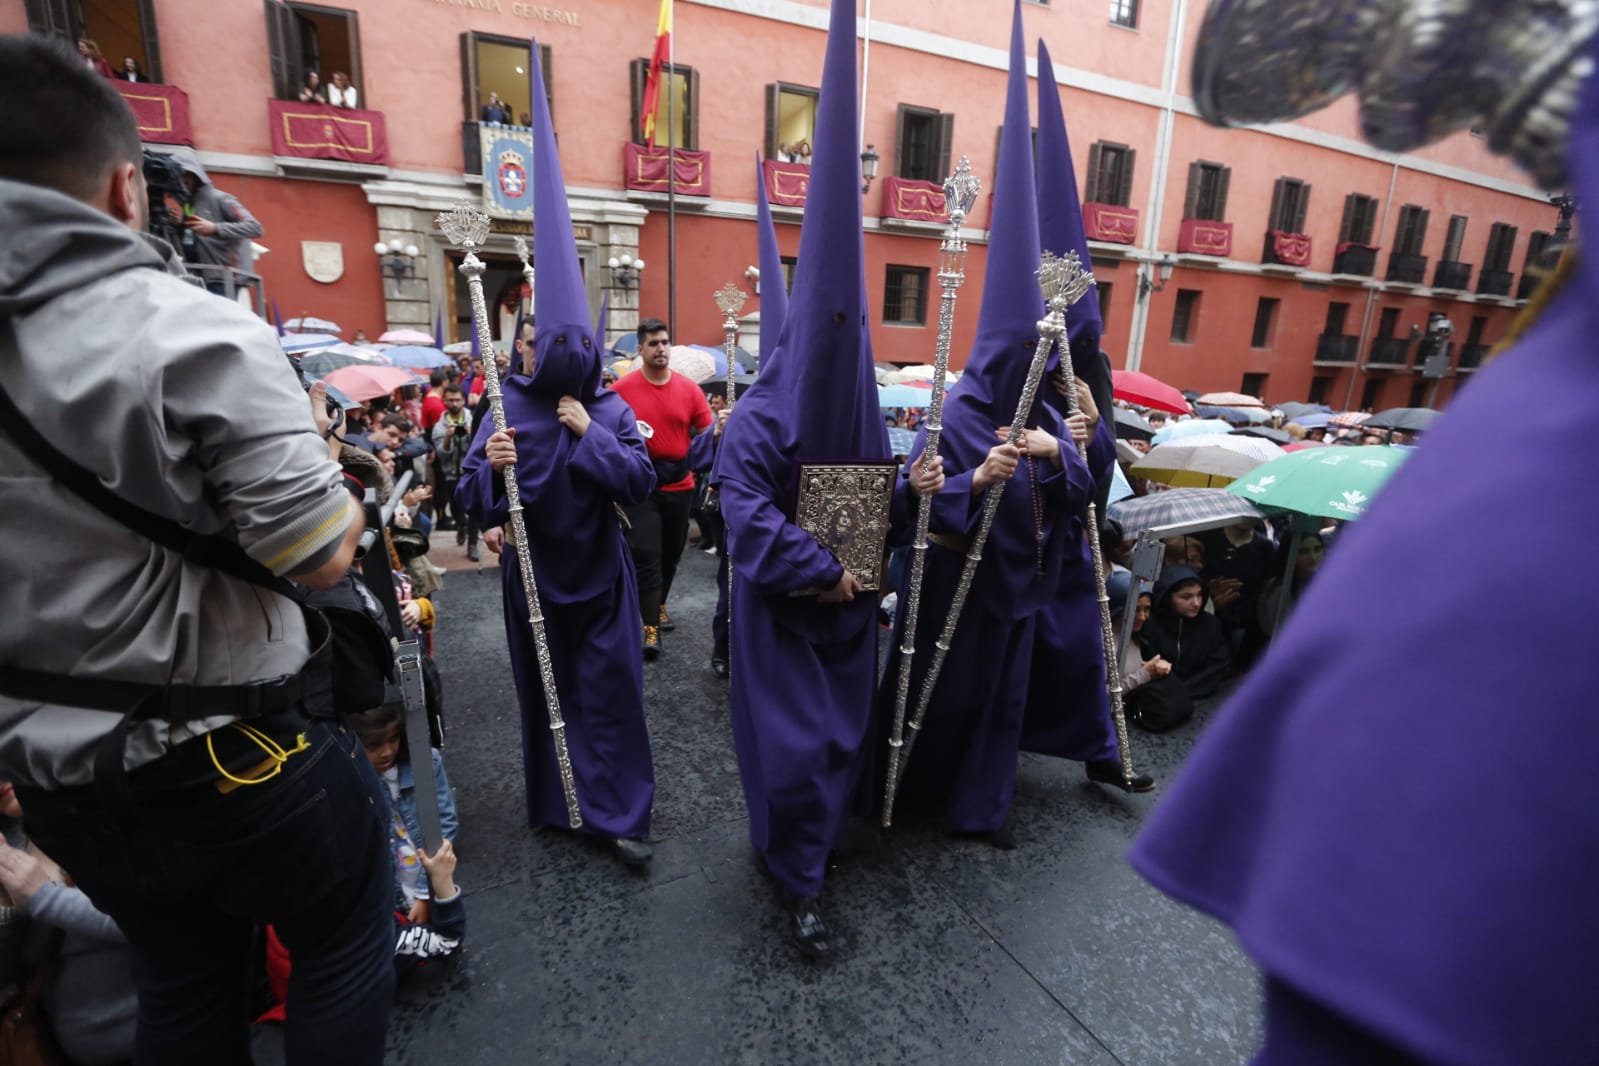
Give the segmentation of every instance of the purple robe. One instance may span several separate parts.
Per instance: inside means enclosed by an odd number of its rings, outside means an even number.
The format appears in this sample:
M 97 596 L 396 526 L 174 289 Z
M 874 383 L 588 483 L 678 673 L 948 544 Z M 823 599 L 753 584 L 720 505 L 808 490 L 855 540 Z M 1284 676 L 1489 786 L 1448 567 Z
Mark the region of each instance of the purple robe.
M 1519 345 L 1475 377 L 1366 514 L 1345 531 L 1276 642 L 1210 726 L 1132 851 L 1132 864 L 1159 889 L 1229 924 L 1278 994 L 1269 1004 L 1262 1063 L 1377 1062 L 1372 1045 L 1428 1063 L 1481 1066 L 1592 1062 L 1599 1053 L 1599 915 L 1599 790 L 1593 768 L 1599 733 L 1588 672 L 1597 638 L 1589 593 L 1599 591 L 1588 557 L 1599 510 L 1589 482 L 1596 463 L 1573 452 L 1594 430 L 1599 368 L 1593 349 L 1599 284 L 1590 262 Z M 1508 565 L 1501 549 L 1524 543 L 1534 514 L 1539 567 Z M 1577 193 L 1591 199 L 1595 137 L 1577 137 L 1589 182 Z
M 1108 699 L 1100 609 L 1092 557 L 1083 518 L 1073 515 L 1066 536 L 1068 547 L 1056 595 L 1039 614 L 1029 679 L 1021 750 L 1083 762 L 1119 759 L 1119 749 Z M 1101 486 L 1110 476 L 1115 463 L 1114 437 L 1102 418 L 1089 448 L 1089 464 Z
M 517 377 L 502 383 L 508 425 L 517 429 L 519 485 L 544 620 L 585 832 L 606 837 L 641 837 L 647 834 L 655 786 L 642 694 L 642 636 L 633 565 L 612 503 L 633 504 L 647 496 L 654 484 L 653 470 L 633 413 L 619 396 L 604 390 L 586 400 L 592 423 L 581 439 L 556 421 L 555 400 L 534 390 L 543 370 L 532 379 Z M 568 818 L 548 721 L 547 707 L 515 550 L 508 542 L 501 556 L 508 643 L 523 719 L 523 746 L 529 826 L 567 826 Z M 457 494 L 480 527 L 489 528 L 508 522 L 502 479 L 487 463 L 483 448 L 492 422 L 485 418 L 464 466 Z

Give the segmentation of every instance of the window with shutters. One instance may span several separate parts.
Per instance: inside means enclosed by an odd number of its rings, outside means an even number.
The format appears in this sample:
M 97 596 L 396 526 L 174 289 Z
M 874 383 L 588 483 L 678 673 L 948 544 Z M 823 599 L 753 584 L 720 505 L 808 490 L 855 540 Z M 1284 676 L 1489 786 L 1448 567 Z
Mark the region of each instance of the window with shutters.
M 1266 390 L 1266 386 L 1269 374 L 1260 372 L 1251 372 L 1243 375 L 1239 391 L 1244 395 L 1258 397 L 1263 397 Z
M 1333 382 L 1333 377 L 1325 375 L 1316 375 L 1312 380 L 1307 402 L 1313 404 L 1324 404 Z
M 1543 231 L 1533 231 L 1529 237 L 1529 242 L 1524 260 L 1523 271 L 1533 270 L 1550 265 L 1544 262 L 1548 252 L 1553 237 L 1551 233 Z
M 1230 169 L 1219 164 L 1202 161 L 1196 161 L 1190 165 L 1187 191 L 1183 218 L 1219 222 L 1225 221 L 1227 199 L 1230 182 Z
M 1109 334 L 1109 327 L 1111 300 L 1113 292 L 1113 283 L 1108 281 L 1096 281 L 1096 287 L 1102 324 L 1101 331 L 1103 336 Z
M 463 81 L 463 102 L 466 121 L 472 123 L 484 121 L 483 116 L 492 94 L 496 94 L 517 123 L 531 118 L 531 80 L 529 43 L 527 39 L 468 32 L 460 35 Z M 554 117 L 552 52 L 550 46 L 540 44 L 540 65 L 545 87 L 547 105 Z
M 159 83 L 163 80 L 161 58 L 153 0 L 23 0 L 29 30 L 36 33 L 61 37 L 71 42 L 84 36 L 95 41 L 109 64 L 118 75 L 123 74 L 128 57 L 135 61 L 142 80 Z
M 1268 229 L 1272 231 L 1300 235 L 1305 232 L 1311 186 L 1296 178 L 1283 177 L 1277 180 L 1270 212 Z
M 1115 206 L 1130 206 L 1133 176 L 1136 152 L 1127 145 L 1101 141 L 1094 144 L 1090 151 L 1085 201 Z
M 1113 24 L 1129 28 L 1137 28 L 1139 0 L 1110 0 L 1110 20 Z
M 1402 311 L 1397 307 L 1387 307 L 1382 310 L 1380 317 L 1377 335 L 1381 338 L 1394 338 Z
M 1429 212 L 1416 205 L 1405 205 L 1401 210 L 1396 230 L 1394 253 L 1404 255 L 1420 255 L 1425 241 Z
M 1446 239 L 1443 260 L 1449 262 L 1460 262 L 1465 234 L 1468 221 L 1465 216 L 1454 215 L 1450 218 Z
M 662 69 L 660 90 L 656 99 L 654 131 L 654 143 L 656 147 L 669 146 L 697 150 L 699 77 L 695 68 L 679 64 L 665 64 Z M 646 144 L 643 107 L 650 62 L 646 57 L 633 60 L 631 67 L 631 91 L 632 141 L 636 144 Z
M 1171 342 L 1176 343 L 1190 343 L 1197 331 L 1197 323 L 1201 294 L 1200 290 L 1179 289 L 1176 295 L 1171 328 Z
M 769 83 L 765 89 L 765 159 L 784 162 L 809 164 L 814 145 L 819 89 L 783 83 Z
M 928 181 L 941 184 L 950 171 L 950 157 L 954 115 L 902 104 L 898 106 L 895 163 L 895 176 L 905 179 Z
M 886 271 L 883 320 L 885 324 L 908 325 L 925 325 L 926 319 L 927 297 L 930 269 L 889 264 Z
M 1257 349 L 1266 349 L 1272 346 L 1277 315 L 1280 305 L 1280 300 L 1276 298 L 1261 297 L 1258 301 L 1252 336 L 1251 347 Z M 1248 390 L 1242 390 L 1249 394 L 1255 394 Z
M 333 74 L 342 72 L 356 91 L 357 104 L 362 107 L 370 106 L 362 84 L 357 13 L 353 11 L 317 5 L 266 0 L 269 49 L 275 94 L 281 99 L 298 99 L 312 72 L 319 76 L 317 90 L 322 102 L 327 102 Z M 526 44 L 522 48 L 524 67 L 526 62 Z
M 1373 241 L 1377 219 L 1378 201 L 1373 197 L 1356 193 L 1346 197 L 1343 220 L 1340 229 L 1340 244 L 1352 244 L 1371 245 Z
M 791 256 L 782 256 L 781 261 L 784 277 L 785 290 L 791 294 L 797 265 L 797 257 Z
M 1491 229 L 1483 267 L 1485 271 L 1503 272 L 1508 271 L 1518 231 L 1516 227 L 1501 223 L 1495 223 Z
M 1350 308 L 1350 304 L 1346 302 L 1331 302 L 1329 306 L 1323 333 L 1330 335 L 1340 335 L 1344 333 Z
M 1363 387 L 1360 403 L 1360 409 L 1369 412 L 1376 410 L 1384 387 L 1389 379 L 1385 376 L 1376 376 L 1368 379 Z

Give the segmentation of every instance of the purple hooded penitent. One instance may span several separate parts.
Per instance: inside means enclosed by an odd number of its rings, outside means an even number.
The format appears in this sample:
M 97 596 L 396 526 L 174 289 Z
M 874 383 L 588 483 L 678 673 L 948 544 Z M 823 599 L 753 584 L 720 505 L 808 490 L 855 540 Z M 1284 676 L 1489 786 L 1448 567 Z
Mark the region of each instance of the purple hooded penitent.
M 788 295 L 784 271 L 767 194 L 759 154 L 756 158 L 758 231 L 758 268 L 763 282 L 760 299 L 760 359 L 762 372 L 769 368 L 788 306 Z
M 535 365 L 531 377 L 509 376 L 502 384 L 507 425 L 514 428 L 521 502 L 586 831 L 605 836 L 638 837 L 648 830 L 654 776 L 642 704 L 642 641 L 634 571 L 614 505 L 641 502 L 653 488 L 654 472 L 632 411 L 620 397 L 601 388 L 600 351 L 593 334 L 536 47 L 532 49 L 536 287 Z M 522 707 L 530 825 L 565 826 L 568 818 L 549 734 L 544 694 L 515 550 L 509 542 L 500 556 L 512 666 Z M 509 521 L 501 476 L 491 470 L 483 447 L 493 425 L 482 417 L 457 493 L 481 528 L 493 528 Z M 559 422 L 556 405 L 566 395 L 582 400 L 592 422 L 581 437 Z
M 1593 432 L 1599 370 L 1592 339 L 1599 326 L 1599 275 L 1591 255 L 1521 342 L 1476 376 L 1371 508 L 1343 533 L 1275 643 L 1210 726 L 1132 851 L 1132 864 L 1161 890 L 1225 922 L 1267 977 L 1267 1025 L 1261 1063 L 1398 1062 L 1481 1066 L 1593 1062 L 1599 1045 L 1599 915 L 1599 792 L 1593 765 L 1599 742 L 1593 680 L 1595 569 L 1587 564 L 1599 511 L 1588 485 L 1596 465 L 1570 452 Z M 1599 80 L 1589 75 L 1569 158 L 1579 202 L 1599 204 Z M 1517 501 L 1537 501 L 1537 558 L 1533 570 L 1486 561 L 1493 548 L 1525 540 L 1529 512 Z M 1508 411 L 1537 411 L 1504 433 L 1484 433 Z
M 870 594 L 834 606 L 791 592 L 834 587 L 844 570 L 833 554 L 793 522 L 800 460 L 889 460 L 886 430 L 877 403 L 867 317 L 857 126 L 856 16 L 854 0 L 833 0 L 817 121 L 817 139 L 794 288 L 771 354 L 763 346 L 762 373 L 737 403 L 724 436 L 715 471 L 735 569 L 731 619 L 731 718 L 754 844 L 781 885 L 794 895 L 813 896 L 820 890 L 828 853 L 842 831 L 872 710 L 876 662 L 876 602 Z M 783 273 L 762 263 L 768 292 L 782 292 Z
M 1060 466 L 1048 459 L 1023 459 L 1003 495 L 929 707 L 927 724 L 905 766 L 902 788 L 906 795 L 944 798 L 949 829 L 972 832 L 994 831 L 1006 822 L 1013 791 L 1036 614 L 1052 600 L 1067 557 L 1069 516 L 1083 508 L 1093 485 L 1057 414 L 1040 399 L 1024 421 L 1058 438 Z M 973 475 L 1000 440 L 996 430 L 1012 423 L 1038 340 L 1037 325 L 1045 310 L 1036 275 L 1041 260 L 1033 171 L 1021 4 L 1014 9 L 1006 105 L 977 336 L 963 376 L 945 401 L 942 449 L 948 478 L 944 491 L 929 502 L 933 545 L 928 549 L 911 697 L 914 709 L 945 617 L 950 614 L 968 543 L 979 528 L 988 491 L 972 493 Z M 898 628 L 879 704 L 885 720 L 896 704 L 900 635 Z
M 1073 515 L 1064 568 L 1055 596 L 1039 616 L 1022 749 L 1082 761 L 1115 759 L 1119 752 L 1108 700 L 1100 613 L 1090 547 L 1084 537 L 1082 515 Z M 1091 262 L 1067 132 L 1049 52 L 1041 39 L 1038 45 L 1037 207 L 1042 248 L 1061 257 L 1075 250 L 1086 267 Z M 1092 288 L 1066 311 L 1074 372 L 1088 383 L 1102 414 L 1087 456 L 1098 489 L 1108 489 L 1116 458 L 1111 415 L 1111 386 L 1108 363 L 1100 353 L 1101 316 L 1096 289 Z M 1046 384 L 1045 400 L 1064 417 L 1068 410 L 1067 400 Z

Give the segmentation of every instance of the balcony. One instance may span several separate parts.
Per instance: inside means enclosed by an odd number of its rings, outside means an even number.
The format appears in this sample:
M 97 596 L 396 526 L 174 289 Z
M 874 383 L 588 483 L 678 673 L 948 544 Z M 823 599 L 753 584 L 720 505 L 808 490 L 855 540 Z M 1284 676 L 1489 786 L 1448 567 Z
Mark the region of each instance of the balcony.
M 1485 270 L 1480 273 L 1477 291 L 1479 295 L 1506 297 L 1510 295 L 1514 280 L 1514 275 L 1507 271 L 1499 271 Z
M 388 153 L 384 112 L 354 108 L 337 108 L 330 105 L 273 99 L 269 101 L 270 135 L 273 153 L 280 165 L 294 167 L 297 161 L 310 160 L 328 161 L 336 165 L 351 164 L 362 167 L 388 167 Z M 359 172 L 351 176 L 358 178 L 370 176 Z
M 709 197 L 711 192 L 711 155 L 708 151 L 677 148 L 668 149 L 665 145 L 652 147 L 628 142 L 624 147 L 624 187 L 630 191 L 667 194 L 669 184 L 678 196 Z
M 803 208 L 807 197 L 810 166 L 804 163 L 789 163 L 776 160 L 766 160 L 762 162 L 763 177 L 767 199 L 772 206 L 794 207 Z
M 1473 265 L 1456 261 L 1442 260 L 1437 264 L 1433 282 L 1433 288 L 1465 291 L 1469 289 Z
M 1426 256 L 1398 252 L 1394 252 L 1390 258 L 1386 280 L 1391 283 L 1417 285 L 1424 285 L 1428 260 Z
M 1298 268 L 1304 268 L 1310 265 L 1312 250 L 1312 240 L 1309 236 L 1273 231 L 1266 231 L 1262 259 L 1263 265 L 1280 265 Z
M 1140 214 L 1137 208 L 1094 202 L 1086 202 L 1082 205 L 1086 235 L 1091 240 L 1130 246 L 1136 242 Z
M 141 141 L 148 143 L 174 145 L 194 145 L 187 94 L 177 86 L 142 82 L 134 83 L 112 80 L 108 83 L 120 93 L 134 114 Z
M 888 176 L 881 180 L 882 197 L 880 211 L 881 219 L 941 226 L 946 225 L 949 214 L 943 187 L 932 182 Z
M 1457 369 L 1462 372 L 1472 371 L 1480 367 L 1485 360 L 1491 347 L 1485 344 L 1472 344 L 1463 346 L 1461 350 Z
M 1314 363 L 1319 364 L 1353 364 L 1357 362 L 1359 341 L 1358 336 L 1337 334 L 1322 334 L 1318 338 Z
M 1375 272 L 1378 248 L 1360 244 L 1346 243 L 1338 247 L 1335 255 L 1333 273 L 1353 276 L 1372 277 Z
M 1525 301 L 1530 300 L 1545 275 L 1542 271 L 1534 270 L 1526 270 L 1522 275 L 1517 290 L 1516 297 L 1518 301 Z
M 1402 367 L 1408 362 L 1408 353 L 1411 343 L 1410 338 L 1380 337 L 1373 340 L 1369 362 L 1374 366 L 1395 367 Z
M 1204 255 L 1225 258 L 1230 257 L 1232 251 L 1233 227 L 1232 223 L 1192 219 L 1184 219 L 1181 224 L 1177 249 L 1179 253 Z

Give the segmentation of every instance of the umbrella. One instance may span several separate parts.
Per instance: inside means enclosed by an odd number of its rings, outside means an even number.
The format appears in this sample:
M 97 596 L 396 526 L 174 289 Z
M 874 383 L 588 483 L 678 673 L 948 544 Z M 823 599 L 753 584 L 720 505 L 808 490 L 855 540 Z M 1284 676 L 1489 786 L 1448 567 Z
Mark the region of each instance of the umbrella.
M 897 456 L 909 456 L 914 445 L 917 431 L 898 427 L 890 427 L 888 431 L 890 454 Z
M 1409 450 L 1388 445 L 1298 450 L 1259 467 L 1230 486 L 1228 491 L 1250 500 L 1268 513 L 1293 513 L 1323 518 L 1348 519 L 1359 517 L 1396 468 L 1409 456 Z
M 638 340 L 636 332 L 627 332 L 618 338 L 612 345 L 610 350 L 615 352 L 629 355 L 637 353 L 638 345 Z
M 434 347 L 435 339 L 433 335 L 412 329 L 388 330 L 378 338 L 378 343 L 388 343 L 404 345 L 420 345 L 426 347 Z
M 284 329 L 291 333 L 322 333 L 337 334 L 342 333 L 341 327 L 335 323 L 324 319 L 308 316 L 302 316 L 287 321 L 283 325 Z
M 1323 404 L 1288 402 L 1277 406 L 1277 410 L 1282 413 L 1285 418 L 1297 421 L 1299 416 L 1313 414 L 1329 414 L 1333 413 L 1331 408 Z
M 757 368 L 757 361 L 755 356 L 740 347 L 734 347 L 734 358 L 735 366 L 746 373 L 754 373 Z M 687 346 L 710 354 L 725 375 L 726 352 L 725 348 L 693 344 Z
M 430 346 L 412 345 L 399 345 L 384 350 L 384 355 L 392 365 L 417 370 L 429 370 L 450 365 L 452 361 L 440 350 Z
M 1254 437 L 1270 441 L 1284 447 L 1292 442 L 1294 438 L 1286 432 L 1264 426 L 1246 426 L 1231 431 L 1233 435 Z
M 350 345 L 339 344 L 310 350 L 296 356 L 302 369 L 314 377 L 322 377 L 335 370 L 351 365 L 383 365 L 385 361 L 371 349 L 363 349 Z
M 1250 408 L 1219 406 L 1200 403 L 1195 405 L 1195 413 L 1202 419 L 1219 419 L 1232 423 L 1245 423 L 1249 424 L 1266 423 L 1271 420 L 1271 415 L 1262 408 Z
M 1421 432 L 1430 429 L 1434 421 L 1440 416 L 1440 412 L 1427 408 L 1394 408 L 1377 413 L 1365 422 L 1363 428 L 1368 429 L 1384 429 L 1408 432 Z
M 323 379 L 331 386 L 337 388 L 354 399 L 364 401 L 387 395 L 395 389 L 418 384 L 416 377 L 407 369 L 390 366 L 352 366 L 333 370 Z
M 1153 437 L 1155 431 L 1148 421 L 1134 411 L 1118 408 L 1115 412 L 1115 434 L 1120 439 L 1136 439 L 1148 441 Z
M 930 386 L 937 369 L 930 364 L 920 364 L 905 367 L 882 375 L 878 380 L 883 384 L 914 384 L 920 382 Z M 945 384 L 952 384 L 959 378 L 954 372 L 946 372 Z
M 1147 479 L 1178 487 L 1217 487 L 1244 476 L 1263 464 L 1281 456 L 1283 451 L 1271 442 L 1254 438 L 1223 434 L 1223 435 L 1190 437 L 1158 445 L 1131 467 L 1129 472 Z
M 450 343 L 441 350 L 446 354 L 455 357 L 460 355 L 473 353 L 473 344 L 471 340 Z M 495 350 L 503 354 L 509 354 L 511 347 L 511 340 L 507 338 L 493 341 L 492 345 Z
M 718 373 L 718 364 L 706 349 L 683 345 L 675 345 L 670 349 L 669 368 L 697 383 L 704 382 Z M 725 374 L 725 361 L 720 367 Z
M 1363 425 L 1371 416 L 1368 412 L 1350 411 L 1329 416 L 1328 424 L 1343 427 L 1357 427 Z
M 1230 433 L 1233 427 L 1227 422 L 1220 420 L 1189 420 L 1171 422 L 1154 433 L 1153 442 L 1159 444 L 1171 440 L 1195 436 L 1224 435 Z
M 1119 501 L 1132 497 L 1134 492 L 1119 464 L 1112 466 L 1112 485 L 1110 491 L 1107 495 L 1107 504 L 1113 504 Z
M 905 384 L 878 385 L 880 407 L 884 408 L 927 407 L 931 401 L 931 390 Z
M 284 351 L 293 352 L 336 345 L 343 343 L 339 337 L 326 334 L 286 334 L 280 336 L 280 344 Z
M 708 396 L 725 396 L 726 387 L 725 366 L 723 376 L 710 378 L 702 383 L 702 390 Z M 755 383 L 757 376 L 748 374 L 736 374 L 733 379 L 738 395 L 742 395 L 744 390 L 749 386 Z
M 1112 374 L 1114 394 L 1116 398 L 1147 408 L 1154 408 L 1179 414 L 1189 414 L 1191 407 L 1180 391 L 1146 374 L 1135 371 L 1114 370 Z
M 1235 392 L 1220 392 L 1200 395 L 1194 402 L 1199 405 L 1250 408 L 1265 408 L 1264 403 L 1258 398 Z
M 1305 429 L 1325 428 L 1331 424 L 1332 415 L 1324 413 L 1312 413 L 1301 415 L 1290 420 Z
M 1307 449 L 1329 447 L 1328 443 L 1324 441 L 1308 440 L 1303 440 L 1283 445 L 1283 449 L 1285 453 L 1291 453 Z
M 1110 505 L 1107 514 L 1121 525 L 1125 535 L 1131 538 L 1146 529 L 1158 528 L 1177 524 L 1233 518 L 1239 519 L 1262 518 L 1262 512 L 1249 502 L 1222 489 L 1200 488 L 1186 488 L 1152 493 L 1144 497 L 1127 499 Z

